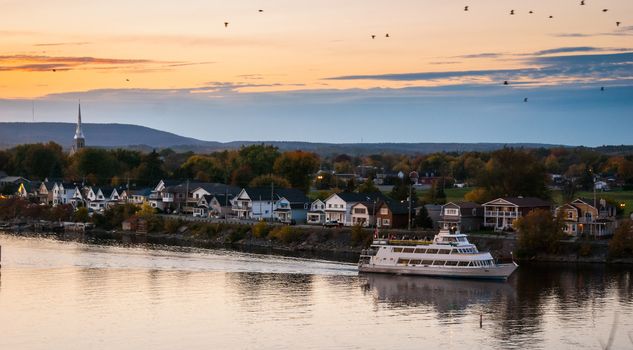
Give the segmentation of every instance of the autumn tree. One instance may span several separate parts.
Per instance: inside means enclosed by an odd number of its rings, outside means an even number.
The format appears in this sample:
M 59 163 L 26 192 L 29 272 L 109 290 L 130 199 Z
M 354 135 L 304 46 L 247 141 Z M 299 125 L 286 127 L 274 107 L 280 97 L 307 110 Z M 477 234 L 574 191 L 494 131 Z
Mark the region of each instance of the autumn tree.
M 276 161 L 281 156 L 278 148 L 271 145 L 266 145 L 262 144 L 260 145 L 253 145 L 242 147 L 238 152 L 238 162 L 240 166 L 248 166 L 252 172 L 253 176 L 257 176 L 267 174 L 271 174 L 273 171 L 273 167 Z
M 273 184 L 275 188 L 290 188 L 291 184 L 284 178 L 279 176 L 268 174 L 270 175 L 261 175 L 252 179 L 249 184 L 250 187 L 269 187 Z
M 633 256 L 633 220 L 624 220 L 620 225 L 616 231 L 613 237 L 609 243 L 609 255 L 614 258 L 623 257 L 629 257 Z

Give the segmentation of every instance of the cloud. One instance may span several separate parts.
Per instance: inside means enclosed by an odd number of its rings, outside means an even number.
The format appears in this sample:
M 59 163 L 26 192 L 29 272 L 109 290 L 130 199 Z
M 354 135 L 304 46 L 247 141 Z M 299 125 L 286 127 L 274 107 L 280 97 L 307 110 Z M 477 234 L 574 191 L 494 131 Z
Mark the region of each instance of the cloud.
M 545 55 L 562 53 L 581 52 L 603 51 L 605 49 L 595 48 L 597 47 L 580 46 L 582 47 L 564 47 L 545 50 L 539 51 L 532 53 L 535 55 Z
M 34 46 L 42 47 L 55 46 L 79 46 L 91 44 L 91 42 L 57 42 L 55 43 L 42 43 L 34 44 Z
M 523 60 L 527 67 L 523 68 L 509 69 L 475 70 L 424 72 L 366 75 L 351 75 L 326 78 L 325 80 L 372 80 L 395 81 L 428 81 L 448 79 L 481 79 L 485 82 L 504 80 L 533 80 L 531 84 L 537 84 L 542 79 L 543 83 L 570 82 L 576 82 L 588 79 L 598 80 L 602 79 L 619 80 L 633 78 L 633 51 L 624 53 L 583 55 L 551 56 L 536 56 Z M 583 50 L 591 51 L 591 47 L 562 48 L 541 51 L 540 54 L 551 52 L 577 52 Z
M 100 70 L 104 71 L 113 70 L 117 70 L 139 72 L 146 72 L 168 70 L 179 67 L 195 65 L 211 64 L 215 62 L 210 61 L 202 62 L 184 62 L 164 61 L 148 59 L 110 58 L 83 56 L 74 57 L 70 56 L 60 56 L 26 55 L 23 54 L 19 55 L 6 55 L 0 56 L 0 71 L 17 71 L 38 72 L 56 70 L 62 71 L 79 69 L 80 70 Z
M 499 57 L 503 55 L 502 53 L 480 53 L 478 54 L 472 54 L 456 56 L 452 56 L 452 58 L 475 59 L 482 58 L 495 58 Z

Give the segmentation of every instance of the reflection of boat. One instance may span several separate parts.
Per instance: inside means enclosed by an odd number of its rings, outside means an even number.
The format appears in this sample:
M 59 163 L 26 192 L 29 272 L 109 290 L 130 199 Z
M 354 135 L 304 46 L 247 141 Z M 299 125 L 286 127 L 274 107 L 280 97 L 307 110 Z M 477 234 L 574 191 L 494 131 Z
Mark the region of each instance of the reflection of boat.
M 366 287 L 374 296 L 376 300 L 395 303 L 417 303 L 431 305 L 441 312 L 450 310 L 463 309 L 473 304 L 488 303 L 513 298 L 515 293 L 514 289 L 510 284 L 496 281 L 447 279 L 416 276 L 399 276 L 380 274 L 366 274 L 367 282 Z
M 513 262 L 509 264 L 496 264 L 490 253 L 482 253 L 478 251 L 475 245 L 468 242 L 466 235 L 452 229 L 450 230 L 442 230 L 430 241 L 375 239 L 370 248 L 362 252 L 359 262 L 359 271 L 364 272 L 392 273 L 407 275 L 420 275 L 465 278 L 501 279 L 507 279 L 519 265 Z

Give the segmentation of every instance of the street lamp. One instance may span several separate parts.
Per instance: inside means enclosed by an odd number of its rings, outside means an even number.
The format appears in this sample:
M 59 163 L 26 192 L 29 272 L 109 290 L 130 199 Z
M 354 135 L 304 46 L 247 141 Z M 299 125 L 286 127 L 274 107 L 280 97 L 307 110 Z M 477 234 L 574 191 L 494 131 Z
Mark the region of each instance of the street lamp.
M 408 221 L 408 228 L 409 232 L 411 230 L 412 214 L 412 191 L 413 185 L 415 182 L 416 184 L 419 177 L 418 173 L 416 171 L 412 171 L 409 175 L 409 179 L 411 180 L 409 192 L 409 200 Z

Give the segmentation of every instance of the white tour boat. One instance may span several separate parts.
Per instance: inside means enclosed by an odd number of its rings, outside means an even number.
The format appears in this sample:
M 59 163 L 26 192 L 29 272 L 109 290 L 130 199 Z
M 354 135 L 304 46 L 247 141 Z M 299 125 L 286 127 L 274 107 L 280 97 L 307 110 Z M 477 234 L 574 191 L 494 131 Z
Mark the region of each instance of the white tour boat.
M 489 252 L 479 252 L 475 245 L 468 242 L 467 235 L 459 233 L 456 229 L 448 230 L 443 229 L 434 237 L 433 241 L 375 239 L 369 249 L 363 250 L 359 262 L 359 272 L 388 273 L 406 275 L 418 275 L 460 278 L 496 279 L 507 279 L 519 266 L 514 262 L 506 264 L 497 264 Z

